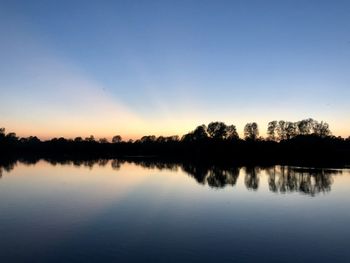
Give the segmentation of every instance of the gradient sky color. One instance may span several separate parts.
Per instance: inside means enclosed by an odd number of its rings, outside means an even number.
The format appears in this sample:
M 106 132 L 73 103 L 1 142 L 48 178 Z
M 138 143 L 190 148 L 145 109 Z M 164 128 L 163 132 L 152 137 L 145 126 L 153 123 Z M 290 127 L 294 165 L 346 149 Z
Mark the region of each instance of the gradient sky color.
M 137 138 L 143 135 L 181 135 L 201 124 L 216 120 L 236 125 L 241 133 L 246 122 L 256 121 L 260 125 L 261 135 L 265 134 L 267 121 L 283 119 L 293 121 L 310 117 L 328 122 L 334 135 L 350 136 L 350 1 L 295 0 L 289 1 L 180 1 L 8 1 L 0 0 L 0 125 L 21 136 L 38 135 L 42 138 L 86 136 L 93 134 L 97 137 L 110 137 L 115 134 L 120 134 L 125 138 Z

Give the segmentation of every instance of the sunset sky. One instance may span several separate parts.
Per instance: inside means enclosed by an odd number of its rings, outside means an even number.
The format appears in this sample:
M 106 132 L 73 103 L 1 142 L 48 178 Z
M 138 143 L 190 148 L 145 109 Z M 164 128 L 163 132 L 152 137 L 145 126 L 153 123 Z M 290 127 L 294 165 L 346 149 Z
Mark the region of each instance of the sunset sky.
M 260 127 L 261 135 L 265 135 L 266 126 L 269 121 L 279 119 L 294 121 L 309 117 L 328 122 L 334 135 L 350 136 L 350 1 L 295 0 L 287 1 L 191 1 L 187 0 L 141 1 L 39 1 L 0 1 L 0 126 L 21 136 L 37 135 L 41 138 L 87 136 L 91 134 L 98 138 L 120 134 L 124 138 L 137 138 L 143 135 L 181 135 L 201 124 L 216 120 L 236 125 L 241 134 L 246 122 L 256 121 Z

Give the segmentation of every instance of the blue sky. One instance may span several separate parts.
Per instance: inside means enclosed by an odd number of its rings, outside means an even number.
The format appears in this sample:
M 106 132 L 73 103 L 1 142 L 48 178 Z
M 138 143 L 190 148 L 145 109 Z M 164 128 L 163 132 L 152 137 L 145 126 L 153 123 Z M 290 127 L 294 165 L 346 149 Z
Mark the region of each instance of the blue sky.
M 182 134 L 203 123 L 219 120 L 235 124 L 241 132 L 246 122 L 257 121 L 264 136 L 267 121 L 283 119 L 293 121 L 310 117 L 329 122 L 335 135 L 350 136 L 350 107 L 348 102 L 350 97 L 350 1 L 160 1 L 0 1 L 0 115 L 1 125 L 23 136 L 38 134 L 42 137 L 63 136 L 71 137 L 92 135 L 109 137 L 118 133 L 132 138 L 147 134 Z

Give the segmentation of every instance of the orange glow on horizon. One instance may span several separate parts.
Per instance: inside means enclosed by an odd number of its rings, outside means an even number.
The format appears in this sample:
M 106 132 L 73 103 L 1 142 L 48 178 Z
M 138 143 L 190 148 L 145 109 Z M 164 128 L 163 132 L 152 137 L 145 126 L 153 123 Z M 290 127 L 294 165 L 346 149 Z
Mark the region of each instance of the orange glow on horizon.
M 116 135 L 120 135 L 124 141 L 131 140 L 129 139 L 135 140 L 139 139 L 143 136 L 151 135 L 160 136 L 169 136 L 178 135 L 181 139 L 181 136 L 195 129 L 198 125 L 205 124 L 207 125 L 210 122 L 196 122 L 198 123 L 187 121 L 182 125 L 178 122 L 171 123 L 163 122 L 165 126 L 159 125 L 148 125 L 138 126 L 134 124 L 129 126 L 126 123 L 124 127 L 119 125 L 120 129 L 116 129 L 110 125 L 103 126 L 101 125 L 93 127 L 86 123 L 75 123 L 66 121 L 66 125 L 55 124 L 46 126 L 42 124 L 33 126 L 25 125 L 23 126 L 19 124 L 1 125 L 6 129 L 6 133 L 15 132 L 20 137 L 36 136 L 42 140 L 50 140 L 48 139 L 63 137 L 69 139 L 73 139 L 77 137 L 82 137 L 83 139 L 92 135 L 97 139 L 105 138 L 111 141 L 112 137 Z M 346 139 L 350 134 L 350 130 L 343 127 L 336 127 L 334 128 L 330 127 L 333 136 L 340 136 Z M 245 123 L 235 124 L 240 138 L 244 138 L 243 131 Z M 266 132 L 267 124 L 263 125 L 259 125 L 260 136 L 266 137 Z M 226 124 L 232 124 L 227 121 Z

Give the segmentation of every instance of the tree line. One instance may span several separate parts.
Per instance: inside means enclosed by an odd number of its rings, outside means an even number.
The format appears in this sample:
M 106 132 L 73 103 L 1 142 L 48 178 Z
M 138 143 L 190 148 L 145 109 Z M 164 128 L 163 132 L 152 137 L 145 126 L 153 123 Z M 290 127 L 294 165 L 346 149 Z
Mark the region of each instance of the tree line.
M 276 141 L 287 140 L 300 135 L 315 135 L 321 137 L 326 137 L 331 135 L 331 132 L 328 123 L 322 121 L 319 122 L 311 118 L 295 122 L 286 121 L 282 120 L 278 121 L 272 121 L 268 123 L 267 132 L 267 137 L 265 138 L 259 136 L 259 128 L 257 122 L 247 123 L 244 127 L 244 140 L 257 140 Z M 235 125 L 227 125 L 223 122 L 216 121 L 204 126 L 204 124 L 197 127 L 192 131 L 184 135 L 180 138 L 178 135 L 170 136 L 158 136 L 152 135 L 144 136 L 137 140 L 128 140 L 127 143 L 143 143 L 156 142 L 160 143 L 175 142 L 181 141 L 186 142 L 208 140 L 239 140 L 240 138 Z M 5 128 L 0 128 L 0 144 L 5 142 L 10 143 L 37 143 L 42 141 L 37 136 L 33 136 L 18 138 L 15 132 L 5 133 Z M 80 143 L 83 142 L 95 142 L 105 144 L 110 143 L 107 138 L 96 139 L 93 135 L 91 135 L 85 138 L 79 137 L 72 139 L 67 139 L 62 137 L 50 139 L 53 141 L 68 141 Z M 119 143 L 123 142 L 122 138 L 119 134 L 112 137 L 111 143 Z
M 36 136 L 32 136 L 20 138 L 13 132 L 6 133 L 4 128 L 0 128 L 0 155 L 5 156 L 10 154 L 15 156 L 28 155 L 87 155 L 97 157 L 136 156 L 168 156 L 172 158 L 185 158 L 190 159 L 194 158 L 244 160 L 261 160 L 274 162 L 284 160 L 315 160 L 319 161 L 327 159 L 350 161 L 350 137 L 344 138 L 333 136 L 327 123 L 309 118 L 297 122 L 283 121 L 272 121 L 268 123 L 266 139 L 259 135 L 259 125 L 255 122 L 247 123 L 243 130 L 244 137 L 240 138 L 235 125 L 217 121 L 211 122 L 207 125 L 199 125 L 192 131 L 180 137 L 176 135 L 172 136 L 162 136 L 148 135 L 136 140 L 124 141 L 120 135 L 115 135 L 110 142 L 105 138 L 97 139 L 92 135 L 85 138 L 79 137 L 72 139 L 67 139 L 63 137 L 42 141 Z

